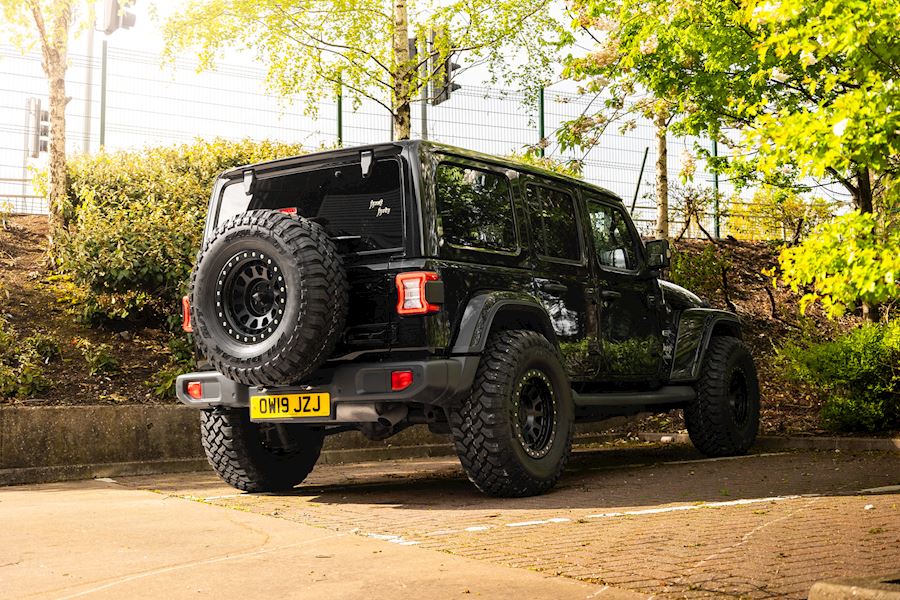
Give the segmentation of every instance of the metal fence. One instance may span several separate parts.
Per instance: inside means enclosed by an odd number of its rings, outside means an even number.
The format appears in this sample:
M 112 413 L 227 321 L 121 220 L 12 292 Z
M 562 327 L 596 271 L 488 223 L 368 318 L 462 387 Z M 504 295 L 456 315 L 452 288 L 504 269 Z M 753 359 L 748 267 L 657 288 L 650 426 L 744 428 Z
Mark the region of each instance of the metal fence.
M 179 60 L 165 68 L 155 54 L 109 47 L 106 60 L 105 103 L 101 106 L 101 56 L 71 55 L 67 79 L 67 139 L 69 152 L 96 151 L 100 144 L 101 108 L 104 121 L 104 147 L 114 149 L 176 143 L 211 137 L 269 139 L 302 144 L 308 147 L 333 146 L 339 136 L 336 98 L 322 98 L 311 115 L 302 101 L 292 103 L 265 91 L 265 69 L 222 63 L 215 70 L 197 73 L 194 60 Z M 637 204 L 633 215 L 641 228 L 648 231 L 656 216 L 652 195 L 656 155 L 653 124 L 639 119 L 635 127 L 623 135 L 613 125 L 588 154 L 562 153 L 552 140 L 559 125 L 588 111 L 592 98 L 548 87 L 545 92 L 544 113 L 545 132 L 551 143 L 546 152 L 549 157 L 583 159 L 585 179 L 610 189 L 630 201 L 637 189 Z M 526 104 L 523 92 L 465 85 L 443 104 L 427 107 L 428 138 L 497 155 L 511 154 L 539 141 L 537 109 Z M 3 203 L 15 212 L 47 212 L 46 202 L 34 192 L 31 175 L 47 159 L 28 159 L 25 152 L 26 99 L 30 96 L 46 99 L 46 83 L 37 54 L 22 55 L 10 46 L 0 45 L 0 211 Z M 343 144 L 352 145 L 384 141 L 390 137 L 391 120 L 387 110 L 370 100 L 355 109 L 345 100 L 342 118 Z M 687 153 L 704 140 L 669 137 L 669 181 L 677 181 Z M 711 186 L 712 176 L 700 161 L 694 182 Z M 413 106 L 413 137 L 421 136 L 420 106 Z M 713 215 L 705 215 L 705 226 L 712 232 Z M 639 171 L 646 150 L 646 168 L 639 182 Z M 720 192 L 726 197 L 732 192 L 725 181 Z

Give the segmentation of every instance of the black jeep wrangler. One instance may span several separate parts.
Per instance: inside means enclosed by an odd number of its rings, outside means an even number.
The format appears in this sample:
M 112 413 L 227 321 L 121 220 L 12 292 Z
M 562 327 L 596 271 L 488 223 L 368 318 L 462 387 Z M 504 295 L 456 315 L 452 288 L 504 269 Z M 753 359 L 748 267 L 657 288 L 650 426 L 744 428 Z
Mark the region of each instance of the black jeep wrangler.
M 698 449 L 711 457 L 743 453 L 752 445 L 758 428 L 759 390 L 754 363 L 742 340 L 736 315 L 713 309 L 690 292 L 658 278 L 668 263 L 668 241 L 642 242 L 620 199 L 602 188 L 524 164 L 428 142 L 410 141 L 330 151 L 236 168 L 222 174 L 213 189 L 202 246 L 185 303 L 185 328 L 190 330 L 210 369 L 178 377 L 177 392 L 181 402 L 201 409 L 202 444 L 214 469 L 231 485 L 246 491 L 273 491 L 295 487 L 314 468 L 325 436 L 355 428 L 371 439 L 384 439 L 415 423 L 452 435 L 463 469 L 482 492 L 499 496 L 526 496 L 548 491 L 561 476 L 570 453 L 574 421 L 682 408 L 690 437 Z

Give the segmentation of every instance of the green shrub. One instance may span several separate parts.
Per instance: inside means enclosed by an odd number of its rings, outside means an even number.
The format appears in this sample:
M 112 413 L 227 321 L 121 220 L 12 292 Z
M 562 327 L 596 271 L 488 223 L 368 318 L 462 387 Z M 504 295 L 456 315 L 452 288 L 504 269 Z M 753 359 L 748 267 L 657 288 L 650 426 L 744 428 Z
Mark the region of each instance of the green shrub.
M 148 318 L 156 320 L 173 311 L 183 291 L 198 250 L 206 211 L 214 180 L 219 173 L 233 166 L 302 153 L 300 146 L 266 142 L 214 140 L 170 147 L 75 156 L 68 161 L 69 184 L 66 204 L 63 211 L 67 224 L 66 230 L 57 233 L 56 260 L 64 279 L 60 281 L 61 290 L 66 284 L 76 288 L 63 290 L 67 299 L 75 299 L 84 317 L 113 319 Z
M 176 378 L 180 375 L 192 371 L 196 366 L 194 344 L 190 336 L 176 334 L 171 337 L 168 344 L 170 357 L 166 365 L 154 373 L 147 382 L 156 396 L 162 398 L 172 398 L 175 394 Z
M 88 366 L 89 373 L 92 375 L 106 375 L 111 374 L 119 370 L 120 366 L 118 358 L 115 355 L 111 346 L 105 343 L 95 343 L 85 338 L 75 338 L 74 342 L 76 347 L 81 353 Z
M 719 254 L 714 244 L 706 244 L 701 252 L 697 253 L 673 248 L 670 266 L 666 273 L 666 279 L 691 291 L 709 300 L 713 299 L 717 295 L 722 283 L 722 270 L 728 268 L 729 264 L 728 260 Z
M 788 343 L 778 352 L 777 361 L 789 378 L 816 386 L 827 395 L 821 414 L 823 422 L 827 427 L 838 430 L 856 430 L 875 431 L 900 427 L 900 320 L 885 324 L 867 324 L 838 337 L 833 341 L 820 342 L 809 340 Z
M 59 348 L 55 341 L 47 335 L 38 333 L 28 337 L 22 338 L 11 328 L 6 320 L 0 318 L 0 397 L 11 398 L 28 398 L 49 388 L 49 382 L 45 375 L 45 367 L 54 358 L 59 355 Z

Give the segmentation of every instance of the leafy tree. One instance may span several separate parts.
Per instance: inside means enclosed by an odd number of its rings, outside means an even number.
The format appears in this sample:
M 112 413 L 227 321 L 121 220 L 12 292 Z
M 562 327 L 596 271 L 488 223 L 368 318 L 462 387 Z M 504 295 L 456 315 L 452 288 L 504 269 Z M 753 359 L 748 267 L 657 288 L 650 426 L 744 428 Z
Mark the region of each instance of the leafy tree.
M 225 48 L 236 47 L 252 51 L 269 66 L 269 86 L 286 97 L 302 92 L 313 111 L 315 100 L 333 93 L 338 86 L 347 90 L 357 103 L 366 97 L 382 105 L 392 115 L 395 139 L 407 139 L 410 134 L 410 104 L 429 83 L 439 82 L 447 58 L 459 54 L 470 64 L 487 64 L 493 82 L 502 76 L 535 83 L 546 78 L 557 43 L 568 36 L 550 11 L 551 0 L 451 0 L 443 4 L 415 4 L 407 0 L 195 0 L 164 24 L 169 56 L 199 46 L 200 68 L 208 68 Z M 415 36 L 420 41 L 433 36 L 435 41 L 429 51 L 410 57 L 408 38 Z M 522 67 L 510 68 L 516 62 Z
M 70 32 L 75 21 L 77 7 L 81 4 L 78 0 L 0 0 L 0 12 L 5 20 L 2 28 L 6 30 L 11 41 L 24 51 L 31 48 L 36 42 L 40 47 L 42 68 L 48 80 L 49 94 L 50 139 L 49 146 L 49 198 L 51 230 L 55 231 L 64 224 L 60 212 L 66 195 L 66 147 L 65 112 L 68 101 L 65 89 L 65 80 Z
M 840 317 L 850 307 L 861 304 L 873 307 L 900 300 L 900 215 L 896 214 L 881 218 L 874 214 L 855 210 L 823 225 L 802 244 L 782 250 L 779 259 L 783 279 L 796 292 L 802 292 L 801 311 L 811 303 L 819 301 L 830 318 Z M 874 318 L 878 314 L 873 310 L 870 316 Z
M 763 181 L 778 185 L 799 185 L 805 177 L 827 177 L 842 184 L 853 196 L 856 206 L 865 213 L 872 210 L 897 170 L 900 140 L 896 107 L 900 93 L 895 80 L 900 69 L 897 21 L 900 4 L 893 0 L 788 0 L 781 2 L 713 0 L 574 0 L 575 25 L 597 39 L 597 51 L 569 60 L 569 74 L 607 91 L 614 108 L 638 88 L 666 101 L 678 118 L 672 126 L 676 132 L 714 137 L 722 143 L 738 147 L 727 167 L 747 183 Z M 741 136 L 725 136 L 727 129 L 740 131 Z M 724 158 L 712 166 L 725 168 Z

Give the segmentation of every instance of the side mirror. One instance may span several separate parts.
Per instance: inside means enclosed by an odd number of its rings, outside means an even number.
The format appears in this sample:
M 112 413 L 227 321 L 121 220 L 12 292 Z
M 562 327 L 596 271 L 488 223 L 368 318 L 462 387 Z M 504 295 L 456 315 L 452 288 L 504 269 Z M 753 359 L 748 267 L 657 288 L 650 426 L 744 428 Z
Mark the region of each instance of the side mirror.
M 645 245 L 648 258 L 648 266 L 652 269 L 662 269 L 667 268 L 670 264 L 670 248 L 668 240 L 664 239 L 650 240 Z

